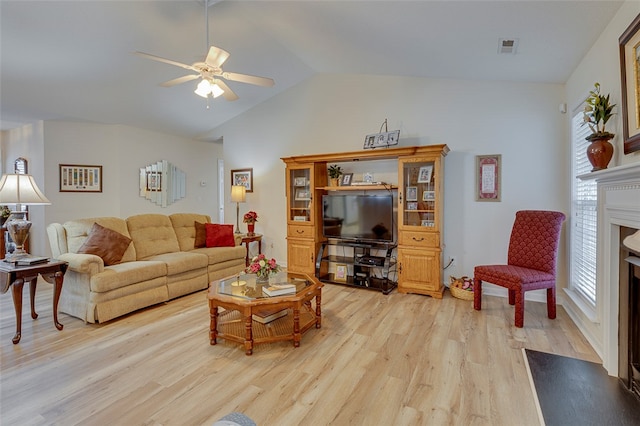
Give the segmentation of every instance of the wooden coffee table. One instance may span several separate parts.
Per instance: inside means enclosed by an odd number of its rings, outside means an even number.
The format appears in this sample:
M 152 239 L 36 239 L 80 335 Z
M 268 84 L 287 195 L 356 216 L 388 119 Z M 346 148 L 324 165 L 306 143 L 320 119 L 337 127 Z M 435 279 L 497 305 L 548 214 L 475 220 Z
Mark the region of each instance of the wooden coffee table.
M 218 337 L 244 344 L 246 356 L 252 354 L 254 344 L 292 340 L 295 347 L 299 347 L 302 334 L 314 326 L 321 329 L 321 290 L 323 286 L 315 277 L 307 274 L 281 272 L 271 278 L 270 283 L 292 283 L 296 285 L 296 294 L 270 297 L 262 292 L 262 288 L 268 284 L 257 283 L 255 274 L 242 274 L 212 282 L 207 295 L 210 312 L 210 345 L 216 345 Z M 253 315 L 268 312 L 273 312 L 285 308 L 288 314 L 265 324 L 253 320 Z M 310 302 L 315 298 L 315 311 Z M 219 314 L 219 308 L 224 308 L 223 312 Z

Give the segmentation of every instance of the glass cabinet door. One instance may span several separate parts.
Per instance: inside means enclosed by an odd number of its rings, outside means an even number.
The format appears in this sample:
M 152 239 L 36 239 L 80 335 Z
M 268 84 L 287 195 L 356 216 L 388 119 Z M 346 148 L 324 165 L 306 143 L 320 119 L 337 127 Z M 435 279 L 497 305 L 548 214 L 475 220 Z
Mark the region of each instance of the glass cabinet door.
M 295 222 L 310 222 L 312 218 L 311 210 L 312 206 L 312 190 L 313 186 L 312 181 L 312 167 L 306 168 L 290 168 L 288 176 L 288 208 L 288 220 Z
M 399 162 L 401 178 L 399 191 L 401 191 L 399 198 L 399 225 L 404 226 L 421 227 L 421 229 L 432 229 L 436 227 L 436 206 L 438 194 L 436 190 L 435 162 L 431 161 L 421 161 L 413 159 Z

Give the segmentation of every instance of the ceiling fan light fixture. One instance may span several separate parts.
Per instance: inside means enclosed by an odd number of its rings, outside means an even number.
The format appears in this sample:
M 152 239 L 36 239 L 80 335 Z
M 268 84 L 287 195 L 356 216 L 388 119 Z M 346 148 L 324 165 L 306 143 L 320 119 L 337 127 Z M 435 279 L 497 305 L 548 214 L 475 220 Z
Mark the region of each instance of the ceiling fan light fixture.
M 216 98 L 220 96 L 224 93 L 224 91 L 215 81 L 210 87 L 211 95 L 212 93 L 213 98 Z
M 211 92 L 211 84 L 207 79 L 203 79 L 197 86 L 196 91 L 195 89 L 194 93 L 206 99 Z

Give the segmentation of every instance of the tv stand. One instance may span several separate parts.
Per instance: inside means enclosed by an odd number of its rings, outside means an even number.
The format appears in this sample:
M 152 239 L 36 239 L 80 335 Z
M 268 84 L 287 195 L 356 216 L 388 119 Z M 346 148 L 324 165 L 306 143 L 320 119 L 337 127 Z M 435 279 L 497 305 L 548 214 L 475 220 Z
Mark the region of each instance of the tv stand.
M 395 276 L 395 270 L 396 260 L 392 255 L 396 247 L 396 243 L 373 243 L 336 239 L 331 239 L 322 243 L 316 260 L 316 276 L 321 282 L 326 283 L 351 286 L 379 291 L 388 295 L 397 285 L 396 280 L 391 279 L 390 275 Z

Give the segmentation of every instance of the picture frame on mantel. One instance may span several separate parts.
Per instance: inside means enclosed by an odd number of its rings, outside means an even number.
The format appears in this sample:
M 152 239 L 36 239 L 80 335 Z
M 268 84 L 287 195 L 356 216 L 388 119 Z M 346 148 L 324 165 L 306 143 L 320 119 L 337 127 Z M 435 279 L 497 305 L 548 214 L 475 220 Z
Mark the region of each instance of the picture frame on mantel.
M 640 13 L 619 38 L 620 61 L 621 77 L 621 108 L 623 131 L 624 154 L 628 154 L 640 150 L 640 106 L 640 63 Z

